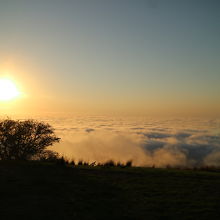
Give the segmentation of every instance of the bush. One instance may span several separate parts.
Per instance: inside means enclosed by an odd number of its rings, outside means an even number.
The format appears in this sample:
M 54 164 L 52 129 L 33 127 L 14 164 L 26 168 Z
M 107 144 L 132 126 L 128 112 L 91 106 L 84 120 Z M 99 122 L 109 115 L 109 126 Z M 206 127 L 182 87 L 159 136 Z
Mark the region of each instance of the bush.
M 72 166 L 75 166 L 76 165 L 74 160 L 71 160 L 69 164 Z
M 61 157 L 56 159 L 56 164 L 61 166 L 65 166 L 68 165 L 68 161 L 66 160 L 65 159 L 63 156 Z
M 102 165 L 108 167 L 112 167 L 116 166 L 113 160 L 110 160 L 106 162 Z
M 33 156 L 31 159 L 36 160 L 44 161 L 57 162 L 55 161 L 59 159 L 59 155 L 58 153 L 51 150 L 44 150 L 44 151 Z
M 82 166 L 83 165 L 83 161 L 81 160 L 78 161 L 78 166 Z
M 0 160 L 27 160 L 37 155 L 43 154 L 46 148 L 56 142 L 59 142 L 60 138 L 55 135 L 54 130 L 49 124 L 32 120 L 27 120 L 23 121 L 7 119 L 0 121 Z
M 125 167 L 132 167 L 132 160 L 130 160 L 126 162 Z

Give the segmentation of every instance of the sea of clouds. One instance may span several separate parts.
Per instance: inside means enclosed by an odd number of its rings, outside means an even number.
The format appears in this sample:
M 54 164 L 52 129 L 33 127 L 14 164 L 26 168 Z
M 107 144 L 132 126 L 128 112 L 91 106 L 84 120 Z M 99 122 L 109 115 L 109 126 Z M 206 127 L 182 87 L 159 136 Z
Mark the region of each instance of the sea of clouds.
M 102 116 L 96 117 L 95 116 L 79 117 L 64 117 L 48 118 L 42 119 L 53 125 L 56 130 L 57 135 L 61 138 L 61 142 L 51 148 L 57 151 L 65 157 L 76 161 L 83 160 L 92 163 L 105 162 L 109 160 L 124 162 L 132 160 L 134 166 L 143 166 L 166 167 L 166 166 L 181 167 L 220 166 L 220 119 L 206 119 L 192 118 L 184 119 L 177 118 L 161 119 L 157 119 L 142 117 L 106 117 Z
M 51 147 L 51 149 L 56 151 L 68 159 L 77 161 L 82 160 L 91 163 L 95 162 L 100 163 L 110 160 L 123 163 L 132 160 L 134 166 L 167 167 L 165 166 L 180 167 L 220 166 L 220 118 L 209 119 L 199 118 L 161 118 L 139 117 L 121 117 L 99 116 L 52 116 L 50 115 L 45 117 L 40 116 L 28 117 L 49 123 L 55 128 L 55 132 L 61 139 L 60 143 Z M 26 119 L 18 117 L 20 119 Z

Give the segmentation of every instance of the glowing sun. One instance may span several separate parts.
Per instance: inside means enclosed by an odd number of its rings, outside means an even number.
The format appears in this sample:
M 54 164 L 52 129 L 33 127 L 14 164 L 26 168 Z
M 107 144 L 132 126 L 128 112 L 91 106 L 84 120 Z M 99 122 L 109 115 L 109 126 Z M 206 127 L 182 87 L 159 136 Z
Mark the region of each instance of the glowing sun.
M 0 79 L 0 101 L 6 101 L 11 100 L 19 96 L 20 92 L 18 90 L 16 86 L 13 82 L 14 81 L 12 81 L 8 79 Z

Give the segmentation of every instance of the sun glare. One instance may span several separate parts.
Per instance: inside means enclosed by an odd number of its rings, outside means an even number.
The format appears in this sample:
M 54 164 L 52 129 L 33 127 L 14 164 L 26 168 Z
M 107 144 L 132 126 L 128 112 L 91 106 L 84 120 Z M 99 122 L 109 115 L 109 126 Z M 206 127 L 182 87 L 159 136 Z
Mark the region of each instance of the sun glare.
M 12 81 L 8 79 L 0 79 L 0 101 L 6 101 L 11 100 L 19 96 L 20 92 L 18 90 L 16 86 L 13 82 L 14 81 Z

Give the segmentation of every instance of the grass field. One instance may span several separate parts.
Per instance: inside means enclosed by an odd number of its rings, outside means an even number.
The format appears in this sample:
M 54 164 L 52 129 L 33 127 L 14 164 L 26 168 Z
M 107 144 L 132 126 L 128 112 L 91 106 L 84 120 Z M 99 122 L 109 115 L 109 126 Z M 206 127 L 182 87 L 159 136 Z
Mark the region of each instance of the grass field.
M 28 219 L 124 219 L 220 219 L 220 172 L 184 170 L 144 168 L 94 167 L 78 166 L 72 168 L 49 163 L 31 162 L 6 162 L 0 161 L 0 219 L 15 219 L 15 218 Z

